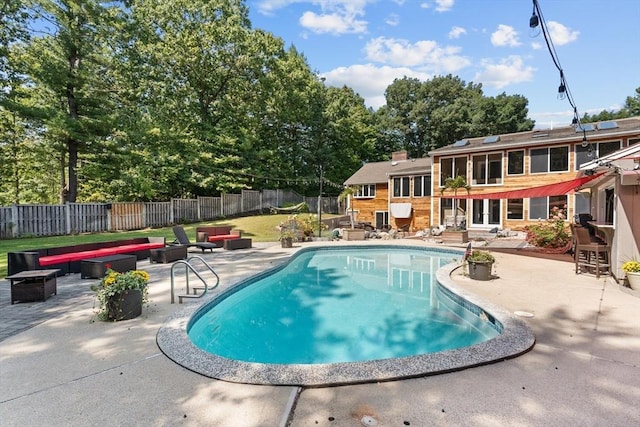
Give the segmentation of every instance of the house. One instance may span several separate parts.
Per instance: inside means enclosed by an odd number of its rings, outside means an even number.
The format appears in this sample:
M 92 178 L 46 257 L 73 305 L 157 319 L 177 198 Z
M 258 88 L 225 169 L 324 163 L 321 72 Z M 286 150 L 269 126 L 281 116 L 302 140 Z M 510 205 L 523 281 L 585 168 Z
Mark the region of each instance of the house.
M 464 139 L 447 146 L 430 151 L 432 170 L 431 226 L 446 225 L 452 214 L 453 199 L 451 192 L 440 193 L 447 177 L 464 176 L 470 186 L 469 193 L 459 194 L 459 213 L 464 219 L 468 229 L 488 230 L 494 228 L 506 228 L 520 230 L 528 225 L 547 218 L 554 207 L 566 209 L 567 219 L 577 214 L 592 212 L 592 202 L 589 192 L 572 192 L 593 177 L 581 173 L 581 165 L 593 159 L 601 159 L 620 150 L 640 142 L 640 117 L 549 129 Z
M 367 163 L 343 183 L 347 186 L 358 188 L 353 197 L 349 197 L 347 212 L 353 211 L 354 220 L 358 222 L 369 223 L 377 229 L 391 228 L 402 229 L 409 231 L 421 230 L 429 227 L 431 223 L 431 163 L 430 158 L 410 159 L 406 151 L 392 152 L 392 159 L 388 161 Z
M 640 260 L 640 144 L 636 138 L 633 144 L 608 155 L 590 161 L 582 165 L 580 169 L 590 175 L 599 177 L 581 187 L 581 191 L 586 191 L 590 196 L 589 214 L 596 220 L 588 224 L 596 228 L 596 232 L 605 238 L 609 246 L 610 268 L 613 275 L 619 279 L 625 278 L 621 268 L 622 263 L 631 259 Z

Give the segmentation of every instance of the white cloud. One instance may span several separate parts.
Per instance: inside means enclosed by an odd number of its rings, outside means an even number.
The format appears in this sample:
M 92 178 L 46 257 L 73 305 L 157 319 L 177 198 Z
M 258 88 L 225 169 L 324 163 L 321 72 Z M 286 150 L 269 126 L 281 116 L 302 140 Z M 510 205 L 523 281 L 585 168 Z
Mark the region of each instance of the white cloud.
M 333 34 L 356 33 L 362 33 L 366 32 L 367 25 L 367 21 L 358 20 L 353 16 L 348 16 L 337 14 L 324 14 L 318 15 L 313 12 L 307 11 L 300 18 L 299 22 L 301 26 L 316 33 L 329 33 Z
M 436 73 L 453 73 L 469 65 L 470 63 L 469 59 L 458 54 L 461 48 L 453 46 L 440 46 L 434 41 L 426 40 L 417 42 L 413 44 L 403 39 L 394 39 L 379 37 L 369 41 L 365 47 L 365 51 L 368 59 L 376 62 L 400 66 L 413 67 L 420 67 L 421 69 Z
M 518 39 L 518 34 L 513 27 L 506 25 L 500 24 L 495 32 L 491 36 L 491 41 L 494 46 L 504 46 L 515 47 L 521 44 Z
M 448 35 L 449 39 L 456 39 L 463 35 L 467 33 L 466 29 L 463 28 L 458 26 L 453 26 Z
M 453 6 L 455 2 L 455 0 L 436 0 L 436 11 L 441 12 L 449 11 Z
M 524 62 L 520 56 L 514 55 L 503 59 L 498 63 L 494 63 L 488 60 L 481 61 L 482 71 L 478 72 L 472 80 L 476 83 L 481 83 L 489 87 L 500 89 L 512 84 L 531 81 L 533 77 L 534 68 L 530 66 L 525 66 Z
M 391 14 L 385 21 L 386 24 L 390 26 L 396 26 L 398 25 L 400 21 L 400 17 L 396 14 Z
M 539 50 L 543 48 L 543 45 L 541 43 L 537 42 L 532 42 L 531 44 L 531 48 L 534 50 Z
M 446 12 L 452 9 L 455 3 L 455 0 L 436 0 L 432 3 L 435 3 L 435 10 L 438 12 Z M 428 9 L 432 7 L 432 4 L 429 2 L 422 2 L 421 4 L 420 2 L 420 7 L 424 9 Z
M 569 28 L 557 22 L 553 21 L 549 21 L 547 24 L 547 29 L 548 27 L 550 33 L 551 39 L 555 45 L 563 45 L 575 41 L 580 33 L 579 31 L 573 31 Z
M 415 78 L 424 81 L 434 78 L 432 74 L 417 71 L 404 67 L 395 67 L 385 66 L 379 67 L 372 64 L 363 64 L 344 67 L 340 67 L 322 74 L 327 85 L 339 87 L 346 85 L 354 89 L 354 91 L 364 98 L 367 106 L 376 109 L 386 104 L 384 93 L 389 85 L 397 78 L 399 79 L 405 77 Z

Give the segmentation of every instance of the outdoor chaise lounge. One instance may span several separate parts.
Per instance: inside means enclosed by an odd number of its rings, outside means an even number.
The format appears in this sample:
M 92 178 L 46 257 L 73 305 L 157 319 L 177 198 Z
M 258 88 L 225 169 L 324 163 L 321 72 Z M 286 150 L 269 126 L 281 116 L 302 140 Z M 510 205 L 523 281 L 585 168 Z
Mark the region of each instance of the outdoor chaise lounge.
M 208 249 L 213 253 L 213 249 L 219 247 L 219 246 L 213 243 L 205 242 L 199 242 L 191 243 L 183 227 L 181 226 L 174 226 L 173 229 L 174 234 L 176 237 L 177 242 L 181 245 L 189 247 L 196 247 L 202 250 L 203 254 L 206 249 Z

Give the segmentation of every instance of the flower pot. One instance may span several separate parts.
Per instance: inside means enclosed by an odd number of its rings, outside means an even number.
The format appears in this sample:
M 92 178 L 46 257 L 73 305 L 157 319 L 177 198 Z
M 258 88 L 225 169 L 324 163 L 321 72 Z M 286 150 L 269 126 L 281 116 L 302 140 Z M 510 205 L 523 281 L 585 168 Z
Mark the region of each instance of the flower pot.
M 468 261 L 469 275 L 470 278 L 476 280 L 487 281 L 491 279 L 492 275 L 492 269 L 493 263 L 485 262 L 480 262 Z
M 143 298 L 141 290 L 134 289 L 136 290 L 125 290 L 117 294 L 110 298 L 107 304 L 108 312 L 108 319 L 116 321 L 133 319 L 141 315 L 142 309 L 142 302 Z
M 626 274 L 627 280 L 629 284 L 630 287 L 635 290 L 640 290 L 640 272 L 627 272 Z
M 281 247 L 284 248 L 292 248 L 293 244 L 293 238 L 282 238 L 281 241 Z

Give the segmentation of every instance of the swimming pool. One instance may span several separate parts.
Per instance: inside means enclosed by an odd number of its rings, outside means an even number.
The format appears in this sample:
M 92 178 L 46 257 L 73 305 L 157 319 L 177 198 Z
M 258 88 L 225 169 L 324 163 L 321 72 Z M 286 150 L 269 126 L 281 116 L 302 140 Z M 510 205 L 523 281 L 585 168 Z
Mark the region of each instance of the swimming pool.
M 192 342 L 201 349 L 225 358 L 248 362 L 280 364 L 316 364 L 349 362 L 404 357 L 449 350 L 473 345 L 497 336 L 502 328 L 486 316 L 482 319 L 439 290 L 435 277 L 435 271 L 453 260 L 457 253 L 413 248 L 396 248 L 391 252 L 386 247 L 362 249 L 333 247 L 308 250 L 294 256 L 286 266 L 272 274 L 247 281 L 242 288 L 207 305 L 189 324 L 188 334 Z
M 215 378 L 244 383 L 317 386 L 378 381 L 419 376 L 454 370 L 516 356 L 528 350 L 534 343 L 533 335 L 523 322 L 500 308 L 457 289 L 448 276 L 460 264 L 450 262 L 461 257 L 462 251 L 398 245 L 337 246 L 333 245 L 302 249 L 293 257 L 304 263 L 304 268 L 285 263 L 247 280 L 211 297 L 209 302 L 199 307 L 189 307 L 171 317 L 158 332 L 157 342 L 162 351 L 171 359 L 191 370 Z M 245 292 L 272 305 L 278 304 L 278 299 L 270 299 L 269 280 L 281 283 L 282 277 L 293 275 L 292 268 L 296 268 L 308 286 L 320 288 L 308 290 L 304 287 L 288 286 L 287 293 L 295 295 L 295 308 L 309 315 L 322 336 L 330 338 L 320 352 L 323 356 L 332 355 L 324 360 L 306 359 L 307 348 L 315 346 L 316 339 L 305 340 L 286 335 L 300 313 L 285 315 L 277 311 L 265 316 L 260 309 L 241 310 L 245 306 L 233 300 Z M 464 329 L 474 331 L 475 338 L 452 349 L 424 349 L 416 343 L 417 330 L 426 329 L 424 321 L 429 316 L 438 320 L 465 319 Z M 326 295 L 332 293 L 347 304 L 332 316 L 337 317 L 349 307 L 358 304 L 375 307 L 361 315 L 365 318 L 355 338 L 342 336 L 344 325 L 354 320 L 339 319 L 338 333 L 316 319 L 316 312 Z M 218 333 L 207 337 L 198 344 L 206 348 L 211 342 L 222 344 L 211 352 L 203 350 L 193 343 L 187 334 L 193 332 L 201 320 L 209 321 L 208 316 L 231 321 L 231 326 L 243 323 L 240 335 L 226 334 L 233 329 L 225 323 L 212 327 Z M 378 320 L 375 315 L 383 305 L 406 305 L 407 301 L 417 309 L 405 310 L 406 313 L 420 313 L 414 318 L 402 318 L 403 314 L 385 314 Z M 249 344 L 246 354 L 236 354 L 237 342 L 248 343 L 253 331 L 267 343 L 259 352 Z M 326 273 L 319 267 L 328 261 L 330 253 L 352 250 L 340 266 L 333 264 Z M 300 346 L 304 351 L 290 360 L 281 359 L 288 351 L 269 352 L 263 349 L 274 346 L 289 349 Z M 326 349 L 344 341 L 353 343 L 334 352 Z M 355 282 L 348 291 L 337 286 L 339 281 Z M 278 343 L 271 340 L 271 335 L 285 335 L 285 340 Z M 413 325 L 400 332 L 394 329 L 398 324 Z M 216 304 L 226 303 L 230 306 L 216 312 Z M 329 285 L 320 285 L 320 276 L 327 276 Z M 400 349 L 401 353 L 385 353 L 388 347 Z M 250 316 L 242 318 L 234 315 L 245 310 Z M 427 262 L 425 256 L 434 249 L 436 254 Z M 366 350 L 353 359 L 352 353 L 362 348 Z M 386 273 L 376 275 L 371 272 L 379 269 Z M 256 280 L 262 280 L 263 284 L 255 284 Z M 374 348 L 379 341 L 382 345 Z M 340 305 L 334 302 L 327 305 Z

